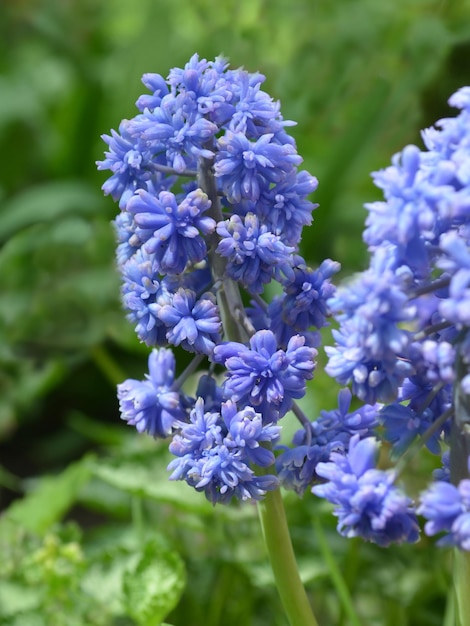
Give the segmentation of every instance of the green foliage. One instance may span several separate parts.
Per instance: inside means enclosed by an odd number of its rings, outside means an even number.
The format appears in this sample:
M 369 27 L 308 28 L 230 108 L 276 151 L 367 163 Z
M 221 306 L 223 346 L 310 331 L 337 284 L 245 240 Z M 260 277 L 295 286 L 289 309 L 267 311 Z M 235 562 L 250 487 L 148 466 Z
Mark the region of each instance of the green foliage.
M 143 72 L 167 73 L 168 68 L 182 64 L 195 52 L 209 58 L 223 52 L 234 64 L 267 75 L 267 90 L 282 101 L 283 115 L 299 124 L 292 129 L 306 167 L 320 179 L 314 225 L 304 236 L 302 253 L 314 264 L 328 256 L 342 262 L 344 276 L 362 267 L 365 252 L 360 240 L 364 217 L 363 203 L 378 197 L 368 173 L 386 165 L 392 154 L 409 142 L 419 142 L 418 129 L 447 114 L 446 98 L 467 81 L 470 46 L 470 7 L 468 1 L 419 0 L 322 2 L 309 0 L 230 0 L 216 5 L 210 0 L 71 1 L 26 0 L 0 3 L 0 148 L 3 156 L 0 180 L 0 485 L 5 511 L 0 521 L 0 623 L 9 626 L 127 626 L 159 623 L 164 619 L 175 626 L 285 625 L 266 559 L 253 507 L 213 508 L 195 491 L 167 480 L 165 448 L 119 424 L 114 385 L 127 376 L 143 377 L 147 350 L 138 343 L 120 308 L 118 280 L 114 268 L 114 237 L 110 222 L 118 208 L 99 191 L 107 175 L 94 169 L 106 146 L 98 137 L 135 112 L 134 101 L 144 90 L 139 79 Z M 329 509 L 306 495 L 302 501 L 287 493 L 286 504 L 301 573 L 314 600 L 320 623 L 347 626 L 357 618 L 369 626 L 443 624 L 449 581 L 447 555 L 425 540 L 418 546 L 387 550 L 344 540 L 337 535 Z M 338 390 L 321 371 L 321 354 L 318 372 L 302 405 L 311 418 L 334 405 Z M 426 468 L 408 472 L 418 492 L 435 463 L 431 457 Z M 323 544 L 312 526 L 321 521 Z
M 127 613 L 141 626 L 158 626 L 163 618 L 177 605 L 185 584 L 184 567 L 183 563 L 178 555 L 159 546 L 154 542 L 149 542 L 145 546 L 140 559 L 135 567 L 126 571 L 123 578 L 124 604 Z

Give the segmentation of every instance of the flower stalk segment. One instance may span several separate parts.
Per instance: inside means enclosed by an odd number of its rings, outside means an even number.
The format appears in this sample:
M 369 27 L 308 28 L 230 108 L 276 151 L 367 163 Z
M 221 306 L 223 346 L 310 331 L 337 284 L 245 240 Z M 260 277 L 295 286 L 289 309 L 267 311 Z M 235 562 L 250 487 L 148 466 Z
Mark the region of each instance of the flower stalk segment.
M 216 253 L 217 247 L 220 239 L 214 230 L 207 238 L 209 260 L 214 284 L 218 287 L 216 295 L 225 337 L 229 340 L 244 343 L 248 341 L 249 336 L 246 330 L 246 324 L 240 323 L 240 317 L 246 318 L 238 284 L 226 274 L 227 259 Z M 200 187 L 207 195 L 212 204 L 207 214 L 219 223 L 223 218 L 215 180 L 213 174 L 212 163 L 207 159 L 200 159 L 198 163 L 198 182 Z
M 280 490 L 276 490 L 268 493 L 265 499 L 258 503 L 259 516 L 268 553 L 277 588 L 285 611 L 292 626 L 319 626 L 313 612 L 299 573 L 292 545 L 282 497 Z
M 283 501 L 280 489 L 267 492 L 264 499 L 257 502 L 260 523 L 276 586 L 291 626 L 318 626 L 300 576 L 292 544 Z M 244 324 L 240 322 L 240 315 L 245 315 L 238 284 L 225 275 L 226 260 L 214 253 L 218 241 L 209 245 L 209 257 L 212 261 L 211 266 L 215 283 L 220 280 L 223 286 L 218 289 L 217 298 L 224 330 L 224 336 L 228 341 L 247 342 L 249 338 Z M 207 194 L 212 203 L 210 215 L 218 221 L 222 218 L 214 180 L 210 164 L 207 160 L 202 160 L 199 167 L 199 184 Z M 274 471 L 270 466 L 269 471 Z
M 470 569 L 470 553 L 467 551 L 454 550 L 453 575 L 453 582 L 455 591 L 457 626 L 470 626 L 470 596 L 469 591 Z

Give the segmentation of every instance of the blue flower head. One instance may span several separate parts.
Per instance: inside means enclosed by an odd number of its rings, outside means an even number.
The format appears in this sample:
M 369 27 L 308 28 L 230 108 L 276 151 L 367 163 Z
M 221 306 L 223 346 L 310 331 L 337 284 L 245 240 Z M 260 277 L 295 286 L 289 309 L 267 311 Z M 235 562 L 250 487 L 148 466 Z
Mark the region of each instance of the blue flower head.
M 176 346 L 180 345 L 188 351 L 210 355 L 214 347 L 220 340 L 221 322 L 213 294 L 208 292 L 197 298 L 195 292 L 189 289 L 179 288 L 175 293 L 170 295 L 167 300 L 161 304 L 157 302 L 151 307 L 152 311 L 165 325 L 167 329 L 166 337 L 169 343 Z
M 102 189 L 120 203 L 121 215 L 116 218 L 117 262 L 122 278 L 122 300 L 140 340 L 151 346 L 177 346 L 197 356 L 174 382 L 174 358 L 168 350 L 154 350 L 149 363 L 150 373 L 144 381 L 128 380 L 117 388 L 122 416 L 130 424 L 157 437 L 174 436 L 170 448 L 176 458 L 170 463 L 171 478 L 184 480 L 215 503 L 260 498 L 280 485 L 276 475 L 259 476 L 256 468 L 274 465 L 272 446 L 279 438 L 278 420 L 306 393 L 306 381 L 313 377 L 320 328 L 326 324 L 327 300 L 334 294 L 330 279 L 340 266 L 328 260 L 313 272 L 297 254 L 303 227 L 312 223 L 312 211 L 316 206 L 307 198 L 318 186 L 317 178 L 297 169 L 302 161 L 293 138 L 285 131 L 294 123 L 283 119 L 278 102 L 262 89 L 264 75 L 231 69 L 223 56 L 209 62 L 195 53 L 184 67 L 171 69 L 167 78 L 149 72 L 141 79 L 148 91 L 135 102 L 139 113 L 103 138 L 109 147 L 98 168 L 112 172 Z M 198 384 L 196 398 L 186 398 L 177 390 L 199 367 L 205 356 L 213 363 Z M 269 306 L 258 296 L 273 279 L 282 285 L 283 291 Z M 249 345 L 220 339 L 231 337 L 230 321 L 243 327 L 242 336 L 251 337 Z M 219 388 L 214 376 L 225 366 L 226 378 Z M 251 312 L 242 305 L 247 295 L 256 301 Z
M 159 192 L 158 199 L 146 191 L 141 191 L 130 200 L 127 208 L 129 212 L 133 214 L 136 224 L 144 230 L 153 234 L 145 243 L 145 250 L 154 256 L 160 273 L 178 274 L 183 272 L 188 263 L 195 264 L 201 261 L 205 258 L 207 251 L 206 245 L 202 235 L 207 235 L 215 229 L 215 223 L 213 219 L 202 214 L 212 205 L 204 192 L 198 189 L 190 193 L 179 205 L 173 193 L 166 191 Z
M 262 191 L 269 189 L 270 183 L 280 182 L 284 177 L 292 172 L 294 167 L 302 161 L 301 157 L 297 154 L 294 147 L 290 143 L 281 145 L 273 141 L 274 134 L 265 134 L 255 141 L 250 141 L 242 132 L 234 133 L 227 131 L 225 135 L 218 140 L 219 148 L 214 165 L 215 176 L 219 179 L 222 190 L 230 202 L 237 203 L 243 200 L 258 201 Z
M 112 175 L 102 186 L 104 193 L 111 196 L 114 200 L 119 202 L 120 209 L 125 209 L 129 199 L 137 189 L 146 189 L 148 181 L 151 177 L 153 170 L 152 163 L 144 145 L 131 132 L 129 120 L 123 120 L 119 127 L 119 133 L 111 129 L 111 135 L 102 135 L 103 140 L 108 144 L 110 150 L 105 153 L 106 160 L 96 162 L 99 170 L 111 170 Z
M 438 545 L 447 546 L 454 546 L 466 551 L 470 550 L 470 479 L 462 479 L 457 486 L 448 482 L 440 481 L 433 483 L 429 489 L 421 494 L 420 505 L 417 512 L 428 520 L 425 525 L 425 534 L 432 536 L 442 532 L 446 533 L 438 540 Z
M 238 342 L 228 342 L 220 344 L 214 348 L 212 357 L 215 362 L 224 364 L 228 371 L 224 387 L 226 396 L 257 408 L 262 414 L 265 422 L 275 421 L 277 415 L 282 417 L 291 408 L 293 399 L 300 399 L 305 393 L 307 380 L 312 378 L 315 365 L 316 350 L 306 345 L 304 337 L 297 335 L 291 338 L 285 351 L 279 348 L 274 334 L 268 330 L 262 330 L 255 333 L 250 340 L 250 348 Z
M 317 179 L 306 171 L 298 172 L 294 170 L 280 182 L 270 186 L 262 191 L 259 199 L 253 205 L 252 209 L 275 235 L 279 235 L 288 245 L 298 245 L 300 241 L 303 227 L 312 224 L 312 212 L 318 205 L 307 200 L 307 196 L 314 192 L 318 185 Z
M 302 332 L 313 326 L 319 330 L 327 324 L 326 319 L 328 312 L 327 301 L 334 295 L 335 288 L 330 281 L 331 276 L 340 270 L 340 264 L 327 258 L 316 271 L 299 262 L 293 269 L 294 277 L 292 281 L 285 281 L 284 286 L 285 298 L 283 302 L 283 318 L 287 324 L 298 332 Z
M 234 402 L 230 401 L 221 404 L 221 413 L 204 412 L 204 400 L 200 397 L 190 415 L 190 422 L 182 427 L 180 434 L 176 434 L 170 446 L 170 450 L 177 458 L 170 462 L 168 470 L 172 472 L 170 480 L 184 480 L 199 491 L 203 491 L 211 502 L 229 503 L 234 497 L 240 500 L 261 499 L 268 490 L 276 489 L 279 480 L 273 475 L 257 476 L 251 467 L 252 463 L 267 468 L 275 462 L 273 453 L 259 444 L 277 439 L 279 432 L 278 428 L 270 424 L 264 426 L 260 415 L 250 408 L 239 410 Z
M 360 440 L 357 434 L 350 441 L 349 451 L 346 455 L 333 451 L 330 462 L 318 464 L 316 470 L 318 475 L 326 479 L 326 483 L 312 487 L 313 493 L 335 504 L 334 514 L 338 517 L 338 531 L 343 535 L 349 537 L 359 536 L 386 548 L 390 543 L 416 542 L 419 536 L 418 522 L 412 508 L 411 500 L 403 494 L 394 484 L 395 476 L 392 471 L 383 471 L 376 469 L 375 462 L 377 451 L 377 442 L 373 437 Z
M 350 390 L 346 388 L 340 391 L 338 395 L 338 408 L 330 411 L 321 411 L 321 416 L 310 424 L 311 431 L 308 445 L 305 427 L 296 432 L 293 438 L 294 448 L 285 448 L 276 460 L 276 464 L 280 481 L 285 488 L 292 489 L 301 494 L 317 480 L 316 467 L 320 462 L 327 462 L 330 458 L 332 452 L 347 453 L 352 436 L 358 436 L 362 439 L 373 436 L 373 432 L 378 424 L 377 416 L 379 405 L 364 405 L 358 409 L 349 412 L 352 396 Z
M 134 425 L 139 433 L 146 432 L 154 437 L 166 438 L 180 426 L 185 417 L 185 412 L 180 394 L 172 390 L 175 368 L 175 359 L 173 353 L 166 349 L 156 349 L 151 352 L 148 362 L 149 372 L 144 381 L 130 379 L 118 385 L 118 397 L 122 419 L 130 425 Z
M 143 249 L 139 248 L 133 256 L 122 265 L 121 271 L 123 282 L 121 291 L 123 305 L 127 312 L 127 319 L 135 325 L 135 331 L 140 340 L 150 346 L 162 345 L 166 344 L 166 330 L 163 324 L 152 312 L 152 306 L 166 291 L 159 280 L 153 256 L 146 253 Z
M 280 237 L 270 232 L 266 226 L 260 224 L 258 218 L 252 213 L 248 213 L 244 219 L 234 214 L 230 219 L 219 223 L 217 227 L 217 232 L 221 239 L 217 248 L 217 253 L 228 259 L 226 271 L 229 276 L 243 285 L 252 293 L 262 293 L 264 285 L 270 282 L 275 274 L 283 273 L 293 279 L 293 273 L 291 268 L 293 248 L 285 245 Z

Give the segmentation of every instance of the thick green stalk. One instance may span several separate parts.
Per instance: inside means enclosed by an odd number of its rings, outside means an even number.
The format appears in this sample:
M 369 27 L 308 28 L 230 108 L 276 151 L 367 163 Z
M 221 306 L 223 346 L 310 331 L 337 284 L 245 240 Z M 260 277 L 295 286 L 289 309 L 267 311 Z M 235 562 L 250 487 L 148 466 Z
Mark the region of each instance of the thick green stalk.
M 302 583 L 295 558 L 280 490 L 278 489 L 267 493 L 265 499 L 258 503 L 259 518 L 276 585 L 283 605 L 291 626 L 318 626 Z M 246 316 L 238 285 L 236 282 L 226 277 L 226 259 L 215 253 L 218 242 L 217 233 L 213 233 L 208 242 L 208 251 L 214 283 L 218 285 L 217 299 L 226 340 L 246 343 L 254 330 Z M 201 158 L 198 170 L 198 181 L 201 188 L 208 196 L 212 203 L 209 214 L 217 223 L 223 219 L 211 165 L 209 161 Z M 274 466 L 265 471 L 274 472 Z
M 468 552 L 457 550 L 454 551 L 453 574 L 453 579 L 456 602 L 456 622 L 457 626 L 470 626 L 470 555 Z
M 278 489 L 267 493 L 265 499 L 257 504 L 263 534 L 277 588 L 285 611 L 291 626 L 318 626 L 302 582 L 299 573 L 292 545 L 283 502 L 280 490 Z

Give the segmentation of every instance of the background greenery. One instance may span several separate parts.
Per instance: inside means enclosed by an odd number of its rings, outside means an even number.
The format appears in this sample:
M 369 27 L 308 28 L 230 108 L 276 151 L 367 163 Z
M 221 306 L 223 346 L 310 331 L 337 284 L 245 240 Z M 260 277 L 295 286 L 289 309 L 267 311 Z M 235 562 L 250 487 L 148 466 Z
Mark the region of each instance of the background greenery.
M 313 265 L 328 256 L 342 262 L 344 276 L 363 267 L 366 255 L 361 240 L 365 201 L 379 197 L 368 173 L 383 166 L 407 143 L 420 141 L 418 130 L 451 113 L 445 102 L 455 89 L 470 82 L 470 5 L 468 0 L 227 0 L 220 2 L 205 0 L 2 0 L 0 7 L 0 475 L 2 517 L 0 521 L 0 624 L 14 626 L 153 625 L 164 619 L 176 626 L 286 626 L 264 555 L 254 507 L 214 508 L 182 484 L 167 483 L 165 447 L 120 424 L 114 385 L 128 376 L 141 377 L 146 369 L 146 349 L 139 345 L 120 308 L 118 280 L 114 270 L 112 220 L 117 207 L 99 191 L 106 175 L 94 169 L 105 147 L 99 136 L 135 113 L 134 100 L 144 91 L 139 78 L 145 72 L 167 73 L 170 67 L 183 65 L 195 51 L 209 59 L 223 52 L 234 64 L 267 75 L 266 90 L 281 101 L 284 117 L 299 122 L 293 131 L 306 166 L 321 182 L 314 199 L 322 204 L 303 240 L 303 252 Z M 448 554 L 424 540 L 417 546 L 385 550 L 337 537 L 328 507 L 308 496 L 301 502 L 289 494 L 285 501 L 302 572 L 322 625 L 435 625 L 452 622 L 452 606 L 446 600 L 449 585 Z M 334 404 L 337 388 L 319 373 L 303 406 L 312 417 Z M 423 486 L 435 461 L 428 457 L 410 469 L 408 479 L 415 493 Z M 349 586 L 351 603 L 341 595 L 341 581 Z

